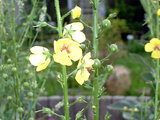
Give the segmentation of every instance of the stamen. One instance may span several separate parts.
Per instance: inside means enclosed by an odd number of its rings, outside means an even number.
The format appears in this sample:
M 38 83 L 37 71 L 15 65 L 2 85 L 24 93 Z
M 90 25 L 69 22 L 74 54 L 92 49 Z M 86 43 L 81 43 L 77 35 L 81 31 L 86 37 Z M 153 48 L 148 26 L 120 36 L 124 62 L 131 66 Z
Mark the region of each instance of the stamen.
M 70 53 L 70 51 L 68 47 L 69 46 L 64 45 L 61 50 L 61 51 L 66 50 L 68 52 L 66 53 Z
M 158 45 L 154 47 L 154 50 L 156 50 L 160 51 L 160 45 L 159 47 Z
M 93 68 L 88 67 L 86 68 L 89 73 L 92 69 Z

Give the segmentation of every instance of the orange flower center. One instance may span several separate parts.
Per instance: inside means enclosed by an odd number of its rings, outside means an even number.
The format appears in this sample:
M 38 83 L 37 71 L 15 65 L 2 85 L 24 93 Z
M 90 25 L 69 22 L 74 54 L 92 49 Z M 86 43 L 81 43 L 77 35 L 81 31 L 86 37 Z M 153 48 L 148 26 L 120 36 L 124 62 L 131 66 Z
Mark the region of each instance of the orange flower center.
M 160 46 L 156 45 L 154 48 L 154 50 L 156 50 L 160 51 Z
M 61 51 L 67 50 L 65 51 L 68 53 L 70 53 L 69 47 L 67 45 L 63 45 L 62 49 L 61 47 Z

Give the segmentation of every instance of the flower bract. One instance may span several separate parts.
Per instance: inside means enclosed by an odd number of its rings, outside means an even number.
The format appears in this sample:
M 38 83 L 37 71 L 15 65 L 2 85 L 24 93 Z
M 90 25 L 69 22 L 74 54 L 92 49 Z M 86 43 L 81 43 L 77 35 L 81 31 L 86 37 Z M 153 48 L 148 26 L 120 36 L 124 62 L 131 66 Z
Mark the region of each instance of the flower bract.
M 82 32 L 81 32 L 84 28 L 83 24 L 80 22 L 76 22 L 69 24 L 64 27 L 64 32 L 63 33 L 64 37 L 70 38 L 79 43 L 81 43 L 85 41 L 86 39 L 86 37 L 84 33 Z
M 159 59 L 160 57 L 160 40 L 156 38 L 154 38 L 150 40 L 150 42 L 145 45 L 145 51 L 148 52 L 152 52 L 151 57 L 157 59 Z
M 77 71 L 76 76 L 75 78 L 77 82 L 81 85 L 86 81 L 88 80 L 90 75 L 90 71 L 92 70 L 92 65 L 94 64 L 94 60 L 91 59 L 91 53 L 90 52 L 86 54 L 83 58 L 83 59 L 80 60 L 78 66 L 79 70 Z
M 30 62 L 33 66 L 37 66 L 36 71 L 38 72 L 43 70 L 46 69 L 46 68 L 49 64 L 51 60 L 50 57 L 49 57 L 44 53 L 49 53 L 49 50 L 47 48 L 40 46 L 35 46 L 33 47 L 29 50 L 33 53 L 29 56 L 29 60 Z
M 57 40 L 59 41 L 54 41 L 54 46 L 55 54 L 53 56 L 54 61 L 63 65 L 70 66 L 72 65 L 72 60 L 75 61 L 77 61 L 82 58 L 82 51 L 80 47 L 80 44 L 75 42 L 72 40 L 68 38 L 64 38 L 62 39 Z
M 77 6 L 73 9 L 72 10 L 72 18 L 75 19 L 80 17 L 81 15 L 81 8 Z

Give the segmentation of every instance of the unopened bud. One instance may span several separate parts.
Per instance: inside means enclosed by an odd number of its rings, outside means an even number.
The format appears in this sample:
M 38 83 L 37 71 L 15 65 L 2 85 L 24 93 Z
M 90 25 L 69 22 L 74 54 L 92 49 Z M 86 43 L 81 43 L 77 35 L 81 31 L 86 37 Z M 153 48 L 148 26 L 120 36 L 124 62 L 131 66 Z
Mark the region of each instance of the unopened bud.
M 86 49 L 86 45 L 85 44 L 81 44 L 80 47 L 84 52 Z
M 5 73 L 3 73 L 2 77 L 5 79 L 9 78 L 7 77 L 9 76 Z
M 6 49 L 2 49 L 2 54 L 4 54 L 8 51 Z
M 102 67 L 101 66 L 101 61 L 99 59 L 95 59 L 94 62 L 93 66 L 94 68 L 94 69 Z
M 21 106 L 20 108 L 19 106 L 18 111 L 20 113 L 24 112 L 24 110 Z
M 113 66 L 111 65 L 107 65 L 106 70 L 107 73 L 111 74 L 114 70 Z
M 95 109 L 97 107 L 94 105 L 93 104 L 92 109 Z
M 28 88 L 29 87 L 29 83 L 28 82 L 24 82 L 23 86 L 24 84 L 24 87 Z
M 10 64 L 11 63 L 11 59 L 8 59 L 7 62 L 8 63 Z
M 33 97 L 33 93 L 31 92 L 30 91 L 27 95 L 29 96 L 27 97 Z
M 12 72 L 16 72 L 17 70 L 16 66 L 15 68 L 14 66 L 12 69 Z
M 118 52 L 118 48 L 116 44 L 112 44 L 109 46 L 109 50 L 111 54 L 117 53 Z
M 27 69 L 23 72 L 26 74 L 30 73 L 29 72 L 29 70 Z
M 123 109 L 125 111 L 129 110 L 128 109 L 127 106 L 124 106 Z
M 12 99 L 12 96 L 8 96 L 7 99 L 9 101 L 13 100 Z
M 134 111 L 137 112 L 139 111 L 138 108 L 134 108 Z
M 111 28 L 111 24 L 110 20 L 106 19 L 104 21 L 103 19 L 102 26 L 107 29 Z

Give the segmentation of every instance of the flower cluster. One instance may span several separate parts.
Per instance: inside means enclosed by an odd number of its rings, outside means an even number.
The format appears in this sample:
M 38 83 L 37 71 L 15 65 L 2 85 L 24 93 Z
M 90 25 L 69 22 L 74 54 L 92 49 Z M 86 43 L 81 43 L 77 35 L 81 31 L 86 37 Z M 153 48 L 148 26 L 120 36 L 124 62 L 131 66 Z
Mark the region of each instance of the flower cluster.
M 53 44 L 54 46 L 54 51 L 53 58 L 54 62 L 58 63 L 65 66 L 71 66 L 73 62 L 79 61 L 77 68 L 77 72 L 75 78 L 77 82 L 81 85 L 86 81 L 88 80 L 90 75 L 90 71 L 92 70 L 92 65 L 94 64 L 94 60 L 91 59 L 91 54 L 90 52 L 88 53 L 83 57 L 82 49 L 80 47 L 81 43 L 82 43 L 86 40 L 86 36 L 85 35 L 82 31 L 84 28 L 83 24 L 80 22 L 74 22 L 65 26 L 64 27 L 63 34 L 63 38 L 60 39 L 56 41 L 55 40 Z M 35 46 L 30 49 L 30 50 L 33 54 L 30 55 L 29 59 L 32 65 L 37 66 L 37 67 L 36 71 L 38 72 L 45 69 L 49 64 L 51 60 L 50 58 L 51 56 L 48 49 L 44 47 L 39 46 Z M 75 19 L 80 17 L 81 15 L 81 8 L 77 6 L 72 10 L 72 18 Z

